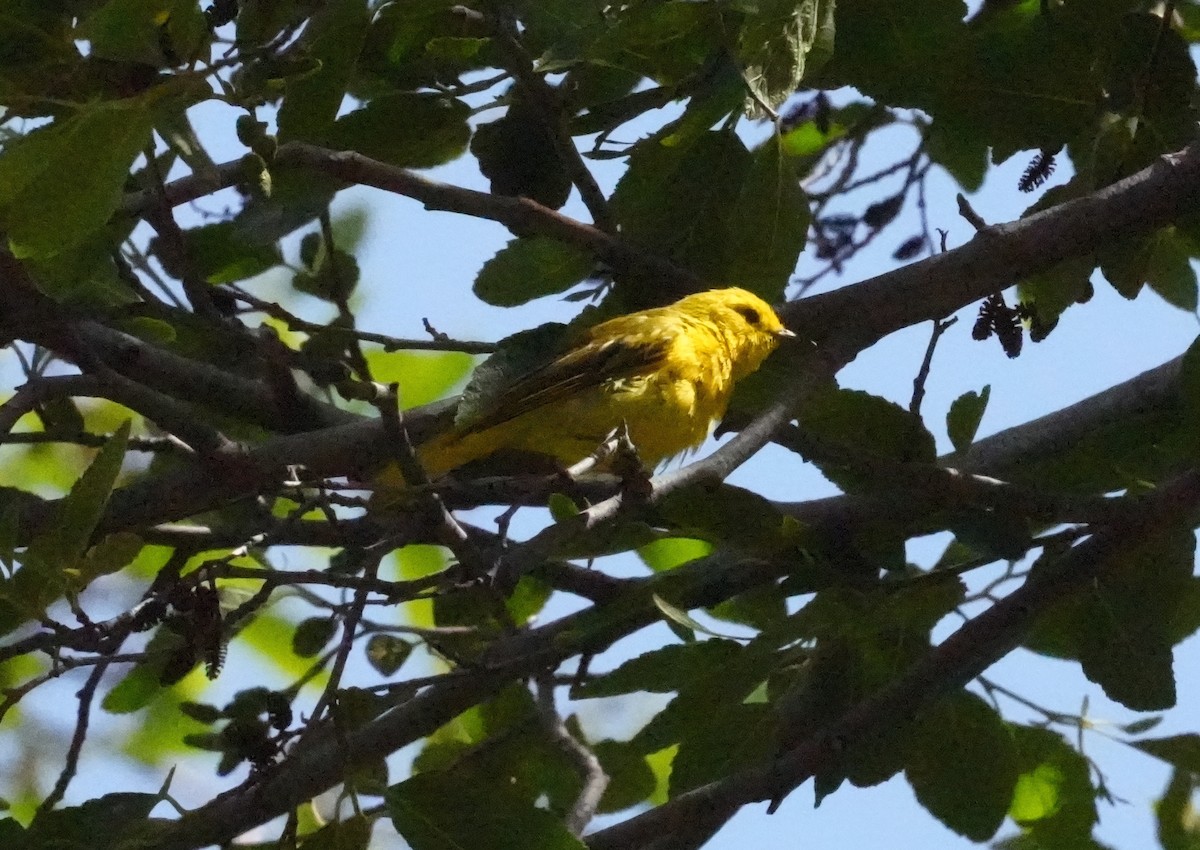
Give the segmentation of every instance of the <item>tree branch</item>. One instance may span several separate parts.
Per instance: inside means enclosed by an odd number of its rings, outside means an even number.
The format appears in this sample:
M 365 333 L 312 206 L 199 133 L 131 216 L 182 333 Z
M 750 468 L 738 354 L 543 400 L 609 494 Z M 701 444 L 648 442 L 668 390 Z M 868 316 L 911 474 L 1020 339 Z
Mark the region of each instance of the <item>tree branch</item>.
M 1071 200 L 1013 222 L 985 227 L 964 245 L 851 286 L 785 304 L 780 312 L 791 330 L 822 345 L 832 339 L 855 340 L 859 351 L 891 333 L 920 322 L 938 320 L 977 300 L 1069 258 L 1088 255 L 1107 244 L 1148 233 L 1195 209 L 1200 202 L 1200 143 L 1194 143 L 1181 152 L 1163 157 L 1150 167 L 1081 198 Z
M 302 751 L 293 752 L 275 773 L 254 786 L 237 788 L 165 827 L 156 845 L 164 850 L 182 850 L 226 842 L 338 783 L 344 769 L 362 766 L 423 737 L 509 683 L 555 669 L 561 662 L 580 654 L 594 654 L 662 617 L 652 597 L 657 594 L 685 608 L 708 607 L 783 573 L 791 566 L 717 553 L 669 572 L 632 582 L 627 590 L 606 609 L 589 608 L 539 628 L 515 634 L 494 643 L 477 668 L 446 674 L 417 695 L 387 711 L 371 722 L 340 737 L 326 726 Z
M 589 850 L 634 850 L 648 846 L 679 823 L 717 825 L 727 820 L 742 806 L 762 800 L 778 800 L 819 771 L 836 764 L 847 741 L 863 740 L 881 729 L 903 723 L 940 696 L 962 687 L 1016 647 L 1037 616 L 1058 601 L 1086 586 L 1126 552 L 1196 512 L 1200 499 L 1200 474 L 1191 471 L 1145 502 L 1133 502 L 1125 525 L 1103 530 L 1070 551 L 1055 570 L 1031 579 L 983 613 L 970 620 L 887 687 L 850 709 L 831 725 L 770 762 L 758 765 L 681 795 L 656 808 L 588 837 Z

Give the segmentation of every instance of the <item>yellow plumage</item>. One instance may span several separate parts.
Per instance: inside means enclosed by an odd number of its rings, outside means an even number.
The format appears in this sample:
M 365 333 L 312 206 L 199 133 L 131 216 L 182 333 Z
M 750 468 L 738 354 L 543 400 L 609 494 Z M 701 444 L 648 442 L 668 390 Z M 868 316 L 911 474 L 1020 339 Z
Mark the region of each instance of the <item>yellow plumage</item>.
M 692 294 L 670 305 L 617 317 L 590 328 L 570 350 L 512 382 L 474 417 L 419 447 L 418 456 L 430 478 L 502 450 L 546 454 L 569 466 L 587 456 L 623 421 L 644 463 L 649 467 L 700 444 L 726 409 L 736 381 L 755 371 L 784 336 L 790 336 L 769 304 L 744 289 L 730 288 Z

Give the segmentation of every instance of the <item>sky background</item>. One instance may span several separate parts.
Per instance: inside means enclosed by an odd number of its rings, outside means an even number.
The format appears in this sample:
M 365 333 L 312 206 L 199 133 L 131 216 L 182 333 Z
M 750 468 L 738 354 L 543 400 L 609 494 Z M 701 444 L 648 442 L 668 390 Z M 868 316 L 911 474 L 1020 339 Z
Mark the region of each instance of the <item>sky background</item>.
M 991 399 L 979 437 L 1045 414 L 1132 377 L 1181 353 L 1197 334 L 1197 317 L 1168 305 L 1147 289 L 1134 302 L 1123 299 L 1098 277 L 1093 301 L 1068 311 L 1047 341 L 1027 345 L 1019 359 L 1006 359 L 995 339 L 976 343 L 970 335 L 976 307 L 966 309 L 940 343 L 926 388 L 923 413 L 943 452 L 949 449 L 943 417 L 960 394 L 991 385 Z M 369 213 L 361 251 L 360 328 L 401 337 L 424 337 L 423 318 L 453 338 L 493 340 L 547 321 L 568 321 L 581 307 L 553 296 L 508 310 L 482 304 L 470 292 L 479 267 L 512 237 L 501 225 L 447 213 L 425 211 L 418 202 L 374 190 L 351 189 L 338 196 L 334 213 L 363 206 Z M 708 845 L 715 850 L 753 847 L 757 850 L 917 847 L 945 850 L 978 846 L 944 828 L 918 805 L 902 776 L 872 789 L 843 788 L 813 809 L 811 782 L 794 792 L 775 816 L 765 815 L 765 804 L 747 807 Z M 1126 802 L 1100 806 L 1099 839 L 1120 849 L 1156 846 L 1151 802 L 1160 795 L 1169 775 L 1164 765 L 1106 737 L 1104 724 L 1134 721 L 1139 715 L 1109 701 L 1084 679 L 1077 664 L 1047 660 L 1019 650 L 988 671 L 988 677 L 1055 710 L 1076 713 L 1087 696 L 1091 720 L 1099 727 L 1085 735 L 1085 753 L 1103 769 L 1111 792 Z M 841 386 L 869 391 L 906 406 L 931 328 L 926 324 L 893 335 L 866 352 L 839 374 Z M 139 716 L 112 718 L 97 710 L 81 773 L 68 796 L 68 804 L 114 789 L 154 791 L 166 772 L 117 765 L 101 743 L 106 729 L 117 735 L 139 723 Z M 797 501 L 837 492 L 816 470 L 780 448 L 770 447 L 735 473 L 731 481 L 774 498 Z M 984 188 L 969 197 L 974 208 L 989 223 L 1013 220 L 1041 194 L 1020 194 L 1015 185 L 1029 158 L 1020 154 L 991 172 Z M 593 736 L 628 737 L 664 703 L 659 697 L 583 702 L 574 706 Z M 1175 650 L 1179 705 L 1152 734 L 1156 736 L 1194 730 L 1200 698 L 1200 641 L 1194 636 Z M 895 267 L 890 252 L 919 226 L 911 203 L 887 233 L 847 265 L 844 275 L 826 277 L 815 291 L 850 284 Z M 73 695 L 82 679 L 66 677 L 34 695 L 27 714 L 35 723 L 68 737 L 76 715 Z M 949 248 L 970 240 L 974 229 L 955 212 L 956 185 L 935 166 L 926 189 L 931 226 L 947 230 Z M 243 154 L 232 138 L 233 111 L 216 103 L 196 109 L 196 124 L 217 162 Z M 235 654 L 206 700 L 214 702 L 250 684 L 287 682 L 276 670 Z M 172 790 L 185 805 L 199 805 L 219 789 L 211 758 L 203 757 L 180 767 Z M 662 625 L 624 641 L 592 666 L 597 671 L 676 638 Z M 426 172 L 431 177 L 468 188 L 488 189 L 471 158 Z M 870 146 L 863 170 L 887 163 L 897 147 L 910 148 L 912 135 L 900 129 Z M 937 535 L 910 544 L 909 559 L 923 566 L 935 561 L 948 539 Z M 590 162 L 603 190 L 610 193 L 623 168 L 619 161 Z M 305 318 L 320 321 L 331 316 L 328 306 L 303 296 L 291 305 Z M 530 509 L 521 513 L 511 532 L 520 539 L 536 531 L 545 514 Z M 633 558 L 606 561 L 602 568 L 632 574 L 643 569 Z M 257 295 L 277 292 L 280 275 L 247 284 Z M 619 136 L 630 143 L 653 127 L 629 124 Z M 1003 706 L 1006 718 L 1032 720 L 1033 714 L 1011 703 Z M 1071 174 L 1065 159 L 1044 189 L 1065 182 Z M 575 194 L 563 212 L 589 220 Z M 744 135 L 751 144 L 763 137 L 764 129 L 747 125 Z M 547 609 L 543 623 L 567 610 L 566 600 Z M 806 253 L 797 274 L 811 274 L 817 262 Z M 288 566 L 306 566 L 302 553 L 285 554 Z M 184 227 L 200 220 L 193 211 L 180 210 Z M 202 200 L 202 209 L 219 210 L 224 199 Z M 939 638 L 957 625 L 950 619 L 939 626 Z M 845 211 L 859 214 L 868 201 L 861 201 Z M 0 760 L 11 756 L 0 737 Z M 421 675 L 419 667 L 404 668 L 409 675 Z M 481 511 L 485 521 L 500 511 Z

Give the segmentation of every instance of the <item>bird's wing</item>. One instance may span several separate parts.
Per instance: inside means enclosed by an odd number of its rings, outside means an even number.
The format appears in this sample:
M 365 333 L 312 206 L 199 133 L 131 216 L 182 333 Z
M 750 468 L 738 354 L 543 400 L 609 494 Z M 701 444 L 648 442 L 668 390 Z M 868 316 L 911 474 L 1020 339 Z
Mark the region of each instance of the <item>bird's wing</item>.
M 462 434 L 485 430 L 539 408 L 571 397 L 609 381 L 646 374 L 661 368 L 670 349 L 674 334 L 666 322 L 630 322 L 626 328 L 615 324 L 624 320 L 618 319 L 597 327 L 580 345 L 520 377 L 499 393 L 479 416 L 459 428 Z

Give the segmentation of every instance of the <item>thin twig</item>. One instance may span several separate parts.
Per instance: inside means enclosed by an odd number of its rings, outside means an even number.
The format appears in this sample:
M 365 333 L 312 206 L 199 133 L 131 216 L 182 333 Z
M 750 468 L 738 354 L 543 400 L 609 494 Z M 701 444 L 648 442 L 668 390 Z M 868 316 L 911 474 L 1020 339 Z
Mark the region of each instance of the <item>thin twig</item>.
M 320 728 L 320 721 L 336 697 L 350 652 L 353 646 L 359 622 L 363 615 L 368 591 L 360 589 L 356 591 L 354 599 L 343 619 L 343 635 L 335 655 L 328 682 L 311 714 L 309 722 L 301 737 L 301 741 L 316 729 Z M 372 580 L 377 579 L 378 567 L 385 550 L 381 549 L 364 555 L 364 578 Z
M 437 587 L 445 580 L 437 574 L 420 579 L 405 581 L 390 581 L 369 576 L 348 575 L 324 570 L 270 570 L 254 567 L 241 566 L 218 561 L 203 566 L 192 575 L 203 571 L 206 578 L 248 579 L 262 582 L 266 588 L 296 585 L 315 585 L 352 590 L 358 593 L 375 593 L 392 603 L 414 599 Z
M 404 423 L 398 402 L 398 385 L 394 383 L 389 385 L 376 404 L 391 449 L 392 459 L 399 469 L 407 487 L 412 488 L 411 492 L 428 510 L 435 522 L 438 540 L 450 550 L 470 575 L 479 576 L 489 571 L 491 566 L 476 548 L 467 533 L 447 508 L 437 492 L 428 488 L 429 481 L 421 464 Z
M 925 394 L 925 386 L 929 375 L 933 357 L 938 341 L 948 328 L 957 321 L 957 317 L 952 317 L 946 320 L 934 320 L 931 336 L 926 348 L 921 365 L 913 382 L 913 393 L 908 410 L 914 415 L 919 417 L 921 405 Z
M 408 350 L 453 351 L 471 354 L 490 354 L 496 350 L 496 343 L 459 340 L 442 337 L 431 339 L 409 339 L 334 325 L 311 322 L 294 315 L 277 303 L 260 299 L 235 286 L 227 286 L 225 291 L 257 310 L 286 323 L 292 329 L 307 333 L 333 337 L 351 337 L 367 342 L 379 343 L 385 351 Z
M 590 748 L 571 733 L 557 709 L 554 696 L 555 686 L 548 673 L 537 678 L 535 688 L 536 703 L 538 714 L 544 728 L 554 742 L 568 757 L 583 780 L 583 786 L 573 805 L 564 817 L 565 827 L 575 836 L 580 836 L 596 813 L 610 780 L 598 758 Z
M 79 705 L 75 729 L 66 757 L 64 766 L 52 790 L 38 807 L 37 816 L 50 812 L 63 798 L 70 783 L 77 771 L 79 758 L 87 733 L 93 699 L 99 684 L 111 662 L 106 659 L 96 665 L 83 686 L 77 693 Z
M 197 315 L 214 322 L 223 323 L 223 317 L 213 301 L 210 287 L 198 274 L 186 236 L 174 217 L 173 208 L 166 196 L 166 184 L 151 142 L 144 154 L 147 163 L 146 172 L 153 182 L 152 189 L 157 204 L 144 210 L 144 218 L 157 232 L 163 243 L 163 249 L 171 254 L 180 271 L 179 278 L 188 301 Z

